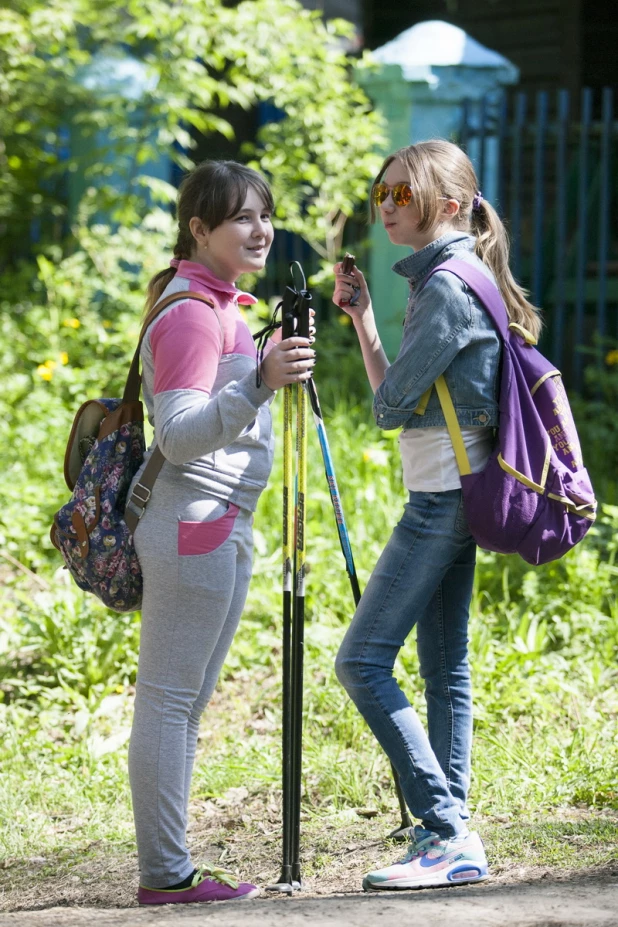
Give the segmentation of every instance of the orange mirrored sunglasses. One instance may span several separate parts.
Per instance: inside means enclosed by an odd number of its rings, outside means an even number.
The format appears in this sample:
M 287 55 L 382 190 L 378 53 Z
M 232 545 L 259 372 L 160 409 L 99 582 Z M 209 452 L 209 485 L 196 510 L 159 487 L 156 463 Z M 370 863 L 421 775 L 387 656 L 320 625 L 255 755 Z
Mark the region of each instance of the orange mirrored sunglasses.
M 392 194 L 392 198 L 395 205 L 399 207 L 403 207 L 409 205 L 412 199 L 412 190 L 409 184 L 403 182 L 391 186 L 383 182 L 374 184 L 372 191 L 372 197 L 373 203 L 377 206 L 381 205 L 387 198 L 390 192 Z

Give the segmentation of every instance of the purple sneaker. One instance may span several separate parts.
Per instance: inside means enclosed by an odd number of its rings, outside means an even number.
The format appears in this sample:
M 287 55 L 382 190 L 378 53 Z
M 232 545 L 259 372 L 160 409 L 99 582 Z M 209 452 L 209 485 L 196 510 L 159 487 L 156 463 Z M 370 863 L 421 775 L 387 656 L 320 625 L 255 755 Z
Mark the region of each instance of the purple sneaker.
M 168 890 L 164 889 L 150 889 L 144 886 L 139 886 L 137 896 L 138 903 L 142 905 L 207 902 L 252 898 L 260 894 L 260 889 L 250 883 L 238 882 L 230 873 L 206 863 L 198 868 L 189 888 Z

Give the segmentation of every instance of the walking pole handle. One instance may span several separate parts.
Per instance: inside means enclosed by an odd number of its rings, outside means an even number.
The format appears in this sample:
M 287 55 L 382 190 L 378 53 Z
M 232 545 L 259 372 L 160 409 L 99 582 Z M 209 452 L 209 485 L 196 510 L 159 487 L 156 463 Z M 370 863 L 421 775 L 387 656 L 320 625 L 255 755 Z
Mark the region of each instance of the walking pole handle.
M 293 273 L 295 267 L 302 277 L 302 284 L 300 288 L 285 286 L 282 303 L 282 340 L 294 336 L 310 338 L 310 309 L 312 298 L 311 294 L 306 288 L 305 278 L 301 266 L 298 262 L 293 262 L 290 266 Z

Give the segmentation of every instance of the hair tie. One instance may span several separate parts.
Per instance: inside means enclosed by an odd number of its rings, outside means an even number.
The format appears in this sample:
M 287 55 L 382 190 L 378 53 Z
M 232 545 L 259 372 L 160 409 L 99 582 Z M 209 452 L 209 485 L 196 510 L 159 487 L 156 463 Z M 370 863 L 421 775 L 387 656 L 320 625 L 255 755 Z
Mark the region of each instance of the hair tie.
M 481 191 L 478 191 L 474 197 L 472 203 L 472 211 L 479 211 L 481 203 L 483 199 L 483 195 Z
M 180 263 L 180 259 L 175 257 L 171 259 L 169 263 L 170 267 L 175 268 L 173 269 L 178 269 Z

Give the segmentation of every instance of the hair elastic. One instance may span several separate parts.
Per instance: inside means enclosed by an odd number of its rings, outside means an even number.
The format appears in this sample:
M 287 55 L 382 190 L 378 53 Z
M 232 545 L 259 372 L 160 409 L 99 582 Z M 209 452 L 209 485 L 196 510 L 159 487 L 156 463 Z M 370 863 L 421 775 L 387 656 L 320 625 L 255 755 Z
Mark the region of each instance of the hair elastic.
M 180 259 L 175 257 L 171 259 L 169 263 L 170 267 L 175 268 L 173 269 L 178 269 L 180 263 Z
M 472 211 L 479 211 L 481 202 L 483 199 L 483 195 L 481 191 L 478 191 L 474 197 L 472 203 Z

